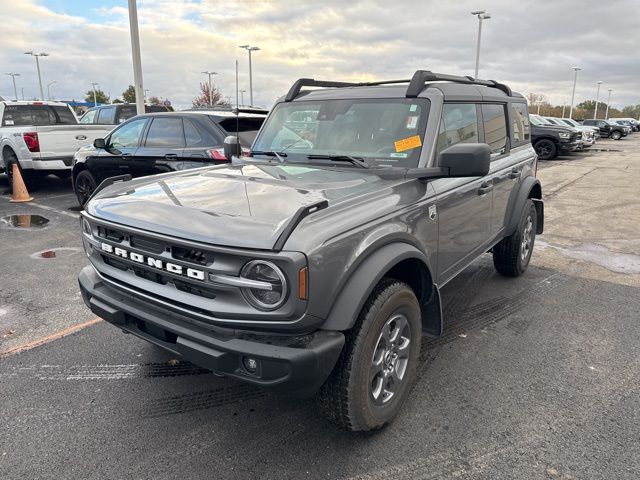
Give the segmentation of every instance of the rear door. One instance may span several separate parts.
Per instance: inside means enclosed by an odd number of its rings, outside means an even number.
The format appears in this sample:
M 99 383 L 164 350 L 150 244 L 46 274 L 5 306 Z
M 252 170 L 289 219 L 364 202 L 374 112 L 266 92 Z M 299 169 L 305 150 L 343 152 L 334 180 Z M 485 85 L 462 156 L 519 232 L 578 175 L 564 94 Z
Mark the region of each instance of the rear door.
M 459 178 L 446 178 L 433 181 L 433 185 L 438 196 L 437 211 L 439 229 L 438 282 L 444 284 L 454 276 L 482 251 L 489 242 L 493 191 L 491 176 Z M 480 106 L 473 103 L 445 103 L 443 107 L 437 145 L 437 153 L 456 143 L 477 143 L 481 142 L 480 125 L 481 114 Z
M 137 150 L 148 119 L 144 117 L 126 123 L 117 128 L 106 138 L 107 149 L 96 149 L 95 154 L 86 159 L 86 165 L 99 182 L 109 177 L 126 174 L 134 175 L 133 162 L 133 156 Z
M 133 159 L 132 171 L 134 176 L 144 176 L 173 171 L 181 169 L 185 145 L 185 137 L 182 118 L 176 115 L 172 116 L 154 116 L 150 120 L 150 124 L 144 136 L 144 140 Z

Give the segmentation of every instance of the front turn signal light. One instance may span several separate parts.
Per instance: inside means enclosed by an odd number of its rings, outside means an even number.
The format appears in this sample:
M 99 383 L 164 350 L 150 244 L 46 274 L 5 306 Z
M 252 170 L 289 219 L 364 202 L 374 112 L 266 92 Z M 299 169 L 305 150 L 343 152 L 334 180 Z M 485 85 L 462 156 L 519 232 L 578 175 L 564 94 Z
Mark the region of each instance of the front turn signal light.
M 299 299 L 303 300 L 307 300 L 308 292 L 308 268 L 304 267 L 299 270 L 299 279 L 298 283 L 299 287 Z

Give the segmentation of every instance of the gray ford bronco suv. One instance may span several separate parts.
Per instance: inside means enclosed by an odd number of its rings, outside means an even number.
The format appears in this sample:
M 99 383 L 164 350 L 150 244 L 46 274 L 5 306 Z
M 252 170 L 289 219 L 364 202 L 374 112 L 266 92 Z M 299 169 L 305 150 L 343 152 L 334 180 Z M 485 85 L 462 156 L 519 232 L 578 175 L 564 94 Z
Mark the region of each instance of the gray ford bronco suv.
M 439 336 L 443 329 L 440 289 L 478 257 L 490 251 L 497 271 L 507 276 L 520 276 L 528 267 L 536 233 L 543 233 L 542 187 L 535 177 L 536 156 L 531 144 L 526 100 L 504 84 L 419 70 L 408 80 L 361 83 L 325 82 L 301 78 L 273 108 L 248 154 L 240 157 L 237 137 L 226 137 L 225 151 L 229 164 L 139 178 L 108 179 L 100 185 L 81 217 L 82 238 L 90 263 L 78 276 L 86 306 L 106 321 L 220 375 L 284 393 L 317 397 L 320 407 L 333 422 L 351 431 L 382 428 L 398 414 L 416 376 L 422 335 Z

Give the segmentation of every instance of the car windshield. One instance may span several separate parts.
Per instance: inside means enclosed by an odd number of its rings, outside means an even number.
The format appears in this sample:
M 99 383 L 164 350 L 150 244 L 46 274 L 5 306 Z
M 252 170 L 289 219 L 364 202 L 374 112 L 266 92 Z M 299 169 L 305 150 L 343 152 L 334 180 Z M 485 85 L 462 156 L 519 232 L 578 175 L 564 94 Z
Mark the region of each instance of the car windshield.
M 537 115 L 530 115 L 530 122 L 534 124 L 539 126 L 542 125 L 553 125 L 553 123 Z
M 551 123 L 562 126 L 566 126 L 561 120 L 551 117 L 549 117 L 544 118 L 544 119 Z
M 347 157 L 364 159 L 370 167 L 416 167 L 420 156 L 429 108 L 429 100 L 423 99 L 394 98 L 390 99 L 351 99 L 285 102 L 277 105 L 267 120 L 253 147 L 253 154 L 259 156 L 261 152 L 276 152 L 281 155 L 286 152 L 286 161 L 309 163 Z
M 572 119 L 563 118 L 563 121 L 567 124 L 571 125 L 572 126 L 579 126 L 580 124 L 574 120 Z

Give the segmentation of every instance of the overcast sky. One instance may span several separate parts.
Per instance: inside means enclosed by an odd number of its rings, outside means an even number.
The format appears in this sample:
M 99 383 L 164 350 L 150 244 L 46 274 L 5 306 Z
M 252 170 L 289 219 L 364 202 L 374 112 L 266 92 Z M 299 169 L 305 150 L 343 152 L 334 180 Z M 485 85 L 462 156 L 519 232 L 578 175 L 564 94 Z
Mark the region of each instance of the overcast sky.
M 444 73 L 473 75 L 478 20 L 470 14 L 471 10 L 486 9 L 493 17 L 484 22 L 479 77 L 502 81 L 524 94 L 532 92 L 546 94 L 554 104 L 570 103 L 574 66 L 580 66 L 575 103 L 595 96 L 597 80 L 603 81 L 600 98 L 606 100 L 608 88 L 613 89 L 611 103 L 615 106 L 640 103 L 640 0 L 517 0 L 401 1 L 321 1 L 287 0 L 268 1 L 201 0 L 138 0 L 144 86 L 150 94 L 169 99 L 177 106 L 188 106 L 205 77 L 200 72 L 207 69 L 221 73 L 214 79 L 225 95 L 235 95 L 235 59 L 240 61 L 240 88 L 249 90 L 247 53 L 237 45 L 250 44 L 262 48 L 253 54 L 254 103 L 269 107 L 299 77 L 354 81 L 407 78 L 418 68 Z M 133 81 L 130 41 L 126 0 L 0 0 L 2 23 L 1 72 L 18 72 L 18 94 L 23 87 L 26 99 L 39 95 L 34 58 L 22 54 L 27 50 L 46 51 L 51 55 L 41 61 L 44 85 L 57 80 L 50 90 L 57 99 L 80 99 L 93 80 L 114 99 Z M 10 76 L 2 75 L 0 94 L 8 99 L 14 96 Z

